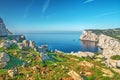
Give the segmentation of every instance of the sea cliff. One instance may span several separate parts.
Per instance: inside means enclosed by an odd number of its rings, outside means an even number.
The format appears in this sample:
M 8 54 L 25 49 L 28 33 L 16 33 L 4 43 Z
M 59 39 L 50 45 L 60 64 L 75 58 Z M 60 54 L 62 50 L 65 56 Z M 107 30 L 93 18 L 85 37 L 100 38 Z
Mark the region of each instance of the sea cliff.
M 6 27 L 1 17 L 0 19 L 0 38 L 2 36 L 6 36 L 12 34 Z

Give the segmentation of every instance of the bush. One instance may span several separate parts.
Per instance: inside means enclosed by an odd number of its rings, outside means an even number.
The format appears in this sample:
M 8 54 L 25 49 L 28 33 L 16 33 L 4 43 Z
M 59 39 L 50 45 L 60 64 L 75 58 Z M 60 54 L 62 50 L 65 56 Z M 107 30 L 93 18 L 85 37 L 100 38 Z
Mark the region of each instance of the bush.
M 112 56 L 111 59 L 116 60 L 120 60 L 120 55 L 114 55 L 116 56 Z

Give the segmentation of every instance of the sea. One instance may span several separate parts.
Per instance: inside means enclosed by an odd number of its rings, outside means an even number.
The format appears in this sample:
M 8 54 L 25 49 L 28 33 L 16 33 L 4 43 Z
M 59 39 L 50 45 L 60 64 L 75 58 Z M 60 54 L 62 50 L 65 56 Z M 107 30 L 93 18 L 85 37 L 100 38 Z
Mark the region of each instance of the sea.
M 51 50 L 55 50 L 56 49 L 62 51 L 66 53 L 75 52 L 82 51 L 97 52 L 98 52 L 98 48 L 95 42 L 87 41 L 81 41 L 80 39 L 80 35 L 83 33 L 80 31 L 57 31 L 55 32 L 44 32 L 30 33 L 26 33 L 24 34 L 27 40 L 33 40 L 37 46 L 44 45 L 48 45 L 48 48 L 51 52 Z

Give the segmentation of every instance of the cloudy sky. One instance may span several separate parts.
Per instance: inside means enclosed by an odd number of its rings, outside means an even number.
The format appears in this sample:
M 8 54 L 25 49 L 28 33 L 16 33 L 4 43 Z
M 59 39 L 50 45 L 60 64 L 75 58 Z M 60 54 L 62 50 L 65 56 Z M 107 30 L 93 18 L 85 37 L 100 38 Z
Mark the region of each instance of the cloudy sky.
M 120 27 L 120 0 L 0 0 L 0 16 L 4 21 L 8 29 L 9 29 L 13 32 L 30 32 L 49 31 L 78 31 L 86 29 L 100 29 L 113 28 Z

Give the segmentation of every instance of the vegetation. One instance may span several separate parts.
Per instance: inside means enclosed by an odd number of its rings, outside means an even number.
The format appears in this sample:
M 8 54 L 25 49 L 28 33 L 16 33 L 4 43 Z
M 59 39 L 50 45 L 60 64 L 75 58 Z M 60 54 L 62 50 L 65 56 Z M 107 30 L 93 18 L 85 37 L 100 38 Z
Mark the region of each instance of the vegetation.
M 72 70 L 76 72 L 76 73 L 81 75 L 84 79 L 85 80 L 119 80 L 120 78 L 119 74 L 106 67 L 101 61 L 96 61 L 95 62 L 96 58 L 92 58 L 86 57 L 88 58 L 82 58 L 72 55 L 70 55 L 62 53 L 57 53 L 49 52 L 47 53 L 50 58 L 49 60 L 43 61 L 41 59 L 40 53 L 37 52 L 29 48 L 21 50 L 19 49 L 17 45 L 13 45 L 8 48 L 9 49 L 0 48 L 0 52 L 6 52 L 10 56 L 10 60 L 7 65 L 2 69 L 0 69 L 0 80 L 34 80 L 72 80 L 72 76 L 71 78 L 68 74 L 68 72 Z M 14 69 L 12 68 L 17 67 L 18 71 L 18 74 L 13 77 L 10 77 L 8 74 L 8 70 L 10 69 Z M 109 75 L 107 76 L 103 76 L 104 72 L 102 72 L 102 68 L 104 68 L 106 70 L 112 71 L 113 75 L 114 73 L 113 77 L 109 77 Z M 120 55 L 119 58 L 116 55 L 115 58 L 113 56 L 113 60 L 114 59 L 120 59 Z M 24 66 L 22 65 L 25 64 Z M 98 55 L 97 53 L 96 55 Z M 103 62 L 103 59 L 102 60 Z
M 120 55 L 114 55 L 116 56 L 112 56 L 111 59 L 116 60 L 120 60 Z
M 120 40 L 120 28 L 117 28 L 113 29 L 108 29 L 104 30 L 96 29 L 86 29 L 89 30 L 97 34 L 97 35 L 104 34 L 115 38 L 119 40 Z

